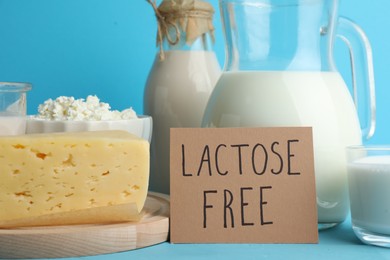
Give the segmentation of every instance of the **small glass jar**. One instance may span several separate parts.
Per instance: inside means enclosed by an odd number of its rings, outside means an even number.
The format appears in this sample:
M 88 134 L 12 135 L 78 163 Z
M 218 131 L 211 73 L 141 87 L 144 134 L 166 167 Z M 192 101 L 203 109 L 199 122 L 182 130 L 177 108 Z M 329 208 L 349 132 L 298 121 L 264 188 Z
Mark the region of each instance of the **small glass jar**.
M 8 82 L 0 82 L 0 135 L 20 135 L 25 134 L 26 128 L 26 115 L 27 111 L 26 102 L 26 93 L 31 90 L 32 86 L 28 83 Z

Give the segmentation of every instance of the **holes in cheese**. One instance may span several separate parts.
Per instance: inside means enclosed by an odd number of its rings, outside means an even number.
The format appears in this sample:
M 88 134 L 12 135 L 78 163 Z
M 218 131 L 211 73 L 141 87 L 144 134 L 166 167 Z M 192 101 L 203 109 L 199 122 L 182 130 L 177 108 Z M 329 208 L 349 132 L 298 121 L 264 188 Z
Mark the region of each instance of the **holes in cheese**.
M 133 219 L 142 209 L 147 196 L 149 173 L 149 143 L 124 131 L 98 131 L 94 132 L 42 134 L 20 136 L 0 137 L 0 212 L 0 227 L 8 227 L 17 223 L 28 224 L 29 218 L 32 224 L 38 217 L 40 225 L 67 224 L 73 224 L 77 222 L 77 216 L 84 216 L 80 223 L 85 223 L 89 221 L 81 212 L 85 210 L 92 211 L 94 216 L 89 223 L 104 222 L 114 222 Z M 115 214 L 111 218 L 104 208 L 117 206 Z M 99 212 L 104 212 L 104 216 L 99 221 Z M 128 205 L 122 208 L 118 205 Z M 55 216 L 54 222 L 50 216 Z

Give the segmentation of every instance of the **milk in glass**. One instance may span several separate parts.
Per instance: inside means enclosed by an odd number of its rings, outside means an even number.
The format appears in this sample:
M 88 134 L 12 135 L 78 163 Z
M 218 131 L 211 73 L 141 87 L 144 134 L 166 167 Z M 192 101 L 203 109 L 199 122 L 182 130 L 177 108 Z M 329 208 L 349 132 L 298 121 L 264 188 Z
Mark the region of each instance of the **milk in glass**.
M 348 166 L 349 188 L 350 196 L 352 221 L 353 225 L 376 233 L 390 235 L 390 157 L 389 155 L 375 156 L 365 157 L 351 162 Z
M 20 135 L 25 134 L 26 126 L 26 118 L 22 116 L 1 116 L 0 114 L 0 136 L 7 135 Z

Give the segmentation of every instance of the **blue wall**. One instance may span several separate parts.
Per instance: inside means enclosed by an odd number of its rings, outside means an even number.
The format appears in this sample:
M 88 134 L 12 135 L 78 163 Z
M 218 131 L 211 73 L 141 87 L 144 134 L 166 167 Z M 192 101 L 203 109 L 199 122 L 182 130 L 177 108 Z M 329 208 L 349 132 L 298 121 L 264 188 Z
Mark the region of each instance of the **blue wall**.
M 132 106 L 139 115 L 143 113 L 142 105 L 144 85 L 156 51 L 155 45 L 156 23 L 153 10 L 145 0 L 0 0 L 0 81 L 25 81 L 33 83 L 33 90 L 28 95 L 28 114 L 35 114 L 38 104 L 49 98 L 54 98 L 60 95 L 74 96 L 78 98 L 85 97 L 89 94 L 96 94 L 104 101 L 110 103 L 114 109 L 122 109 Z M 388 49 L 390 45 L 388 33 L 390 1 L 386 0 L 363 1 L 341 0 L 340 13 L 354 20 L 363 28 L 370 39 L 373 48 L 377 90 L 377 131 L 371 143 L 390 143 L 390 123 L 386 117 L 390 109 L 390 89 L 387 79 L 390 57 Z M 221 65 L 224 61 L 224 44 L 217 0 L 210 0 L 217 12 L 214 21 L 216 28 L 216 41 L 215 50 Z M 340 50 L 339 70 L 348 76 L 348 63 Z

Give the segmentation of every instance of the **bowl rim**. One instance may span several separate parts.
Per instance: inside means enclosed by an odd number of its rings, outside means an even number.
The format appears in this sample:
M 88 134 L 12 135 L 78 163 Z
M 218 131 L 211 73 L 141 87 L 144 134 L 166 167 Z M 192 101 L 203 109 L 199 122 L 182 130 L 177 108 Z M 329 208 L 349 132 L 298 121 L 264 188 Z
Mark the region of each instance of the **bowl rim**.
M 137 115 L 137 118 L 124 119 L 104 120 L 57 120 L 41 118 L 36 117 L 36 115 L 28 115 L 27 118 L 27 122 L 43 122 L 51 124 L 60 124 L 58 123 L 67 124 L 83 124 L 87 123 L 91 124 L 104 123 L 109 123 L 113 122 L 117 123 L 118 122 L 126 122 L 137 121 L 150 120 L 152 117 L 148 115 Z

